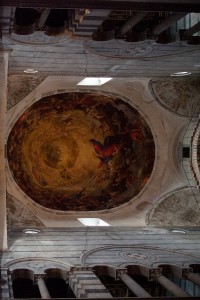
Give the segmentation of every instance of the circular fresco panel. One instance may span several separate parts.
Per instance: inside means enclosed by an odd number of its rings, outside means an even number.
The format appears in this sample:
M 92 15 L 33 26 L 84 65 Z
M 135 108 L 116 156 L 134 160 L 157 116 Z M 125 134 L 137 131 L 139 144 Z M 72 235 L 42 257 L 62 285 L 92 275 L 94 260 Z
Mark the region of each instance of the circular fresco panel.
M 64 93 L 46 97 L 36 102 L 22 114 L 13 127 L 8 137 L 7 150 L 9 166 L 15 180 L 24 193 L 40 205 L 52 209 L 66 211 L 72 210 L 81 211 L 95 211 L 113 208 L 125 203 L 137 195 L 149 179 L 153 167 L 155 151 L 153 137 L 147 124 L 138 111 L 120 99 L 100 94 L 80 93 Z

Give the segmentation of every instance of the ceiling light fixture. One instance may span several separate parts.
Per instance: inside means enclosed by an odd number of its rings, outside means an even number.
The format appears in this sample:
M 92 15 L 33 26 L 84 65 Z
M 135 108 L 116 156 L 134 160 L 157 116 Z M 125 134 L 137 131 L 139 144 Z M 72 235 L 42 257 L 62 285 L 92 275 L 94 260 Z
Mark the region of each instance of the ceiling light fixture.
M 86 86 L 100 86 L 111 80 L 113 78 L 97 77 L 86 77 L 86 78 L 79 82 L 77 85 Z
M 32 68 L 28 68 L 24 70 L 24 74 L 25 73 L 33 74 L 38 72 L 38 71 Z
M 176 72 L 171 74 L 171 76 L 177 76 L 177 77 L 190 75 L 191 73 L 192 72 L 188 72 L 184 71 L 185 72 Z
M 38 234 L 40 231 L 41 230 L 35 229 L 24 229 L 23 232 L 27 234 Z
M 110 226 L 110 225 L 101 219 L 99 218 L 78 218 L 79 221 L 86 226 Z
M 182 229 L 174 228 L 169 230 L 173 233 L 183 233 L 184 234 L 188 232 L 189 231 Z

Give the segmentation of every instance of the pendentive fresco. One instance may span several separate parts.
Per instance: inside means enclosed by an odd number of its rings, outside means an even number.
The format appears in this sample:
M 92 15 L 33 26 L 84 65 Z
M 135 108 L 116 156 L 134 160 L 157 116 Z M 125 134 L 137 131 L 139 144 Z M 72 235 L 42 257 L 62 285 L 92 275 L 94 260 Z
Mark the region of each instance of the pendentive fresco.
M 200 200 L 199 191 L 194 188 L 185 188 L 174 192 L 174 193 L 166 197 L 155 206 L 148 216 L 147 223 L 148 225 L 163 226 L 200 226 L 200 214 L 199 210 L 200 204 Z
M 10 170 L 16 182 L 24 193 L 37 203 L 47 208 L 65 211 L 85 211 L 90 210 L 95 211 L 113 208 L 125 203 L 138 194 L 148 181 L 154 164 L 155 146 L 149 126 L 137 110 L 120 99 L 101 94 L 79 93 L 64 93 L 46 97 L 36 102 L 19 117 L 9 134 L 7 146 L 7 153 Z
M 36 227 L 44 227 L 43 223 L 34 215 L 20 202 L 9 194 L 7 194 L 7 222 L 8 228 L 26 227 L 30 227 L 31 226 L 35 228 Z
M 8 76 L 8 98 L 7 109 L 9 109 L 20 101 L 26 96 L 40 84 L 46 77 L 47 76 L 37 75 L 23 75 L 25 76 L 19 75 L 12 75 Z
M 150 84 L 150 89 L 155 99 L 163 106 L 171 111 L 180 115 L 190 117 L 197 116 L 200 112 L 200 79 L 191 79 L 174 78 L 166 80 L 151 80 L 149 86 Z

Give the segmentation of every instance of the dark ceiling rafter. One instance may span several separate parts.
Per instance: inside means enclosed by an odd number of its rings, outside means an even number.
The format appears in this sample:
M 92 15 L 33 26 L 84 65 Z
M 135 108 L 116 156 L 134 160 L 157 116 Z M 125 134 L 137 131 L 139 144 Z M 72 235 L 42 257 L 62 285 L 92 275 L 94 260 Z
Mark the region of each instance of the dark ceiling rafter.
M 180 1 L 176 3 L 169 0 L 161 1 L 156 0 L 154 1 L 139 1 L 127 0 L 125 1 L 105 0 L 48 0 L 34 1 L 30 0 L 0 0 L 0 6 L 10 6 L 23 7 L 60 8 L 80 8 L 103 9 L 124 10 L 147 11 L 163 11 L 186 12 L 200 12 L 200 1 L 196 0 L 190 1 Z

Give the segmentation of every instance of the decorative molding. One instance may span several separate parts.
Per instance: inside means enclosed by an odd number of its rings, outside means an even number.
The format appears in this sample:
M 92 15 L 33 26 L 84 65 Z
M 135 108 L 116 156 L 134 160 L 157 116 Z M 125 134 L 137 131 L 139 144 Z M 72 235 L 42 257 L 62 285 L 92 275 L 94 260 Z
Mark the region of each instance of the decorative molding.
M 13 259 L 7 262 L 3 265 L 3 268 L 7 268 L 12 272 L 13 270 L 22 268 L 24 269 L 28 269 L 34 272 L 40 274 L 40 273 L 44 273 L 46 269 L 54 268 L 58 268 L 67 271 L 69 271 L 72 266 L 70 264 L 64 263 L 58 260 L 54 259 L 48 259 L 45 257 L 27 257 L 29 258 L 25 258 Z
M 49 267 L 47 262 L 43 263 L 45 262 L 37 262 L 33 263 L 35 262 L 31 262 L 27 264 L 28 267 L 32 269 L 44 269 Z
M 129 45 L 122 45 L 124 46 L 116 50 L 116 56 L 131 58 L 134 57 L 142 57 L 147 55 L 148 53 L 153 52 L 154 48 L 154 47 L 151 43 L 147 42 L 144 42 L 140 43 L 136 43 Z M 121 47 L 121 42 L 120 45 Z
M 82 272 L 87 271 L 93 271 L 93 268 L 91 267 L 79 267 L 75 266 L 77 267 L 70 267 L 69 274 L 73 274 L 74 272 L 81 271 L 81 272 L 84 271 Z
M 98 264 L 101 264 L 101 261 L 99 261 L 99 254 L 102 257 L 107 257 L 108 260 L 110 260 L 110 266 L 117 266 L 120 268 L 124 268 L 128 265 L 136 264 L 137 265 L 150 267 L 154 265 L 166 264 L 176 262 L 178 258 L 182 267 L 180 256 L 185 263 L 187 261 L 191 263 L 198 259 L 199 261 L 199 256 L 195 256 L 194 254 L 189 253 L 185 253 L 181 251 L 176 251 L 169 249 L 165 249 L 157 247 L 146 246 L 142 245 L 140 247 L 131 245 L 122 246 L 120 245 L 116 245 L 114 246 L 108 246 L 102 247 L 85 252 L 81 257 L 81 262 L 84 267 L 92 267 L 96 266 L 96 261 L 98 256 Z M 132 261 L 125 259 L 121 255 L 121 253 L 130 253 L 133 257 Z M 142 260 L 142 256 L 146 257 L 146 260 Z M 163 254 L 165 258 L 163 262 Z M 139 258 L 136 257 L 139 255 Z
M 192 165 L 191 167 L 194 173 L 194 178 L 195 178 L 198 189 L 200 188 L 200 121 L 198 118 L 198 121 L 191 138 L 191 142 L 192 146 L 191 145 L 192 155 L 192 160 L 191 158 Z
M 85 51 L 87 51 L 98 55 L 105 56 L 120 58 L 139 58 L 143 57 L 148 56 L 149 53 L 154 53 L 155 48 L 154 44 L 148 41 L 141 42 L 135 43 L 128 43 L 124 41 L 118 40 L 111 40 L 113 41 L 103 42 L 105 47 L 99 47 L 99 42 L 91 41 L 87 41 L 83 44 Z
M 12 35 L 5 35 L 5 38 L 15 44 L 34 45 L 41 46 L 45 45 L 49 45 L 58 43 L 62 43 L 66 41 L 67 41 L 68 38 L 67 35 L 61 36 L 49 36 L 44 33 L 44 31 L 36 31 L 32 34 L 28 35 L 20 35 L 13 33 L 10 34 Z
M 129 262 L 130 261 L 138 264 L 140 263 L 145 264 L 143 263 L 147 263 L 151 261 L 156 261 L 157 257 L 148 253 L 144 253 L 143 251 L 130 249 L 127 251 L 120 251 L 118 255 L 124 259 L 124 260 Z

